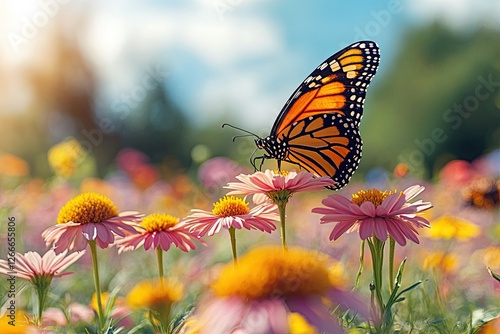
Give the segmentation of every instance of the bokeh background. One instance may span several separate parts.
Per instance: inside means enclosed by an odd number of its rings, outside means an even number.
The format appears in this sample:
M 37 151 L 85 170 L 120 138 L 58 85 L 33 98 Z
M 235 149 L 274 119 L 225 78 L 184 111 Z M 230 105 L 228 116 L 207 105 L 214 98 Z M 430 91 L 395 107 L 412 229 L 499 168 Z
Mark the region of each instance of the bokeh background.
M 87 164 L 92 174 L 103 177 L 114 169 L 117 155 L 126 147 L 142 151 L 165 177 L 180 173 L 195 173 L 203 161 L 218 156 L 227 156 L 246 165 L 254 147 L 252 138 L 230 141 L 237 131 L 220 127 L 226 121 L 263 136 L 267 135 L 278 112 L 298 84 L 322 61 L 341 48 L 357 40 L 368 39 L 376 41 L 381 49 L 381 66 L 368 92 L 361 129 L 365 144 L 360 169 L 354 178 L 379 177 L 401 162 L 405 162 L 416 176 L 431 178 L 447 162 L 453 159 L 471 160 L 500 147 L 500 2 L 491 0 L 461 0 L 313 1 L 190 0 L 186 1 L 153 1 L 5 0 L 0 3 L 0 127 L 0 153 L 16 155 L 27 162 L 30 176 L 43 178 L 53 174 L 47 161 L 47 149 L 72 136 L 90 153 Z
M 48 250 L 41 233 L 56 222 L 59 211 L 72 198 L 83 192 L 96 192 L 111 198 L 120 211 L 165 212 L 184 219 L 192 209 L 212 210 L 213 204 L 228 192 L 223 187 L 239 173 L 252 173 L 249 159 L 255 148 L 252 136 L 231 140 L 243 132 L 220 126 L 225 122 L 266 137 L 279 111 L 297 86 L 326 58 L 354 41 L 375 40 L 381 48 L 381 65 L 367 92 L 361 131 L 364 142 L 363 159 L 350 184 L 337 193 L 349 198 L 360 189 L 404 189 L 413 184 L 426 185 L 421 198 L 435 206 L 426 216 L 433 227 L 420 234 L 421 245 L 411 243 L 396 250 L 397 263 L 408 257 L 404 287 L 420 280 L 427 282 L 408 296 L 406 307 L 398 310 L 403 333 L 472 333 L 477 321 L 497 316 L 500 309 L 500 285 L 491 278 L 486 267 L 500 274 L 500 0 L 359 0 L 355 1 L 213 0 L 156 1 L 152 0 L 0 0 L 0 213 L 0 258 L 7 258 L 7 217 L 15 218 L 15 244 L 17 253 Z M 354 232 L 330 243 L 331 224 L 318 224 L 319 216 L 311 213 L 331 191 L 294 195 L 287 207 L 288 244 L 324 252 L 333 259 L 346 282 L 355 282 L 359 262 L 359 236 Z M 232 261 L 227 233 L 219 233 L 189 255 L 172 247 L 165 256 L 168 275 L 186 282 L 186 296 L 175 312 L 197 303 L 224 262 Z M 119 254 L 112 248 L 99 251 L 103 291 L 119 291 L 119 297 L 125 296 L 138 281 L 157 276 L 154 252 L 138 251 Z M 51 292 L 51 305 L 64 308 L 74 302 L 89 306 L 91 299 L 90 256 L 89 252 L 74 267 L 74 276 L 59 280 Z M 269 235 L 255 231 L 238 231 L 238 254 L 262 244 L 280 244 L 278 232 Z M 359 292 L 369 303 L 370 264 L 367 256 Z M 20 285 L 17 308 L 33 313 L 33 301 Z M 7 304 L 7 279 L 0 280 L 0 304 Z M 135 311 L 133 325 L 143 322 L 144 314 Z M 86 332 L 88 323 L 77 323 L 74 332 Z M 275 160 L 263 167 L 276 168 Z

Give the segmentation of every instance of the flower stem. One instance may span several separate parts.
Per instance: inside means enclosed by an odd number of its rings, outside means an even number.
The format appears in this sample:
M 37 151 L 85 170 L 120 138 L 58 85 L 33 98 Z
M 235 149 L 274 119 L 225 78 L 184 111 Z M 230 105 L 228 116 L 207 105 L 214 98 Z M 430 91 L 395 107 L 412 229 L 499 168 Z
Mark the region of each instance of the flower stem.
M 389 237 L 390 242 L 389 257 L 389 280 L 390 294 L 394 290 L 394 286 L 395 282 L 394 277 L 394 261 L 395 245 L 395 241 L 393 238 Z
M 92 258 L 93 270 L 93 274 L 96 293 L 97 302 L 98 306 L 98 315 L 100 328 L 103 329 L 104 327 L 104 315 L 102 303 L 101 298 L 101 293 L 99 276 L 98 267 L 98 261 L 96 247 L 96 240 L 91 240 L 93 241 L 89 241 L 89 245 L 91 253 Z
M 37 276 L 31 281 L 35 287 L 37 293 L 38 301 L 38 309 L 36 321 L 36 324 L 39 328 L 42 324 L 42 315 L 47 298 L 48 292 L 51 282 L 53 276 L 39 275 L 41 276 Z
M 237 256 L 236 243 L 235 228 L 230 226 L 229 231 L 231 243 L 231 247 L 233 256 L 233 261 L 235 268 L 237 265 L 237 261 L 238 263 Z
M 287 250 L 286 233 L 286 208 L 287 200 L 280 200 L 275 204 L 277 204 L 279 211 L 281 228 L 280 226 L 282 245 L 284 250 Z
M 160 280 L 162 280 L 164 277 L 163 257 L 163 250 L 159 245 L 156 249 L 157 257 L 157 261 L 159 273 Z
M 385 242 L 380 241 L 378 238 L 375 237 L 367 239 L 370 249 L 372 257 L 373 277 L 375 295 L 379 309 L 375 310 L 374 314 L 378 314 L 381 318 L 377 319 L 378 323 L 377 326 L 383 327 L 386 310 L 382 295 L 382 280 L 383 258 L 383 251 Z

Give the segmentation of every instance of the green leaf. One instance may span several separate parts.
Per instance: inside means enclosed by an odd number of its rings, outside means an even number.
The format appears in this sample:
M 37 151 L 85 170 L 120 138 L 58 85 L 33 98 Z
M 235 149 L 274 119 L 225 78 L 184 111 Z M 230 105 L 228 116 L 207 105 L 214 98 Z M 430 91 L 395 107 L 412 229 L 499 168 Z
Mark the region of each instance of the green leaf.
M 355 284 L 353 289 L 357 289 L 359 285 L 360 278 L 363 270 L 364 256 L 365 239 L 361 243 L 360 255 L 359 260 L 360 263 L 357 275 L 356 276 Z

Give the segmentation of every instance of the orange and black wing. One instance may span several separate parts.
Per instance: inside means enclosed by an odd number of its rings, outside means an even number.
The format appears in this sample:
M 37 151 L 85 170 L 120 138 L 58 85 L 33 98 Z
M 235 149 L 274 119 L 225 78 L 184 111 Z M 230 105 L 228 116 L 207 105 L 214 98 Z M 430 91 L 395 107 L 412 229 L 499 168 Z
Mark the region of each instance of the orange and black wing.
M 350 117 L 356 126 L 359 126 L 363 111 L 363 105 L 366 94 L 366 90 L 379 65 L 379 49 L 376 43 L 372 41 L 360 41 L 345 48 L 327 59 L 314 70 L 292 94 L 279 114 L 271 131 L 271 135 L 278 135 L 293 123 L 314 115 L 337 113 Z
M 280 134 L 276 141 L 288 147 L 286 156 L 283 160 L 299 165 L 305 169 L 319 176 L 329 176 L 338 183 L 331 188 L 335 189 L 339 189 L 346 185 L 357 168 L 361 157 L 362 143 L 358 128 L 349 118 L 341 114 L 321 114 L 302 119 L 287 126 Z

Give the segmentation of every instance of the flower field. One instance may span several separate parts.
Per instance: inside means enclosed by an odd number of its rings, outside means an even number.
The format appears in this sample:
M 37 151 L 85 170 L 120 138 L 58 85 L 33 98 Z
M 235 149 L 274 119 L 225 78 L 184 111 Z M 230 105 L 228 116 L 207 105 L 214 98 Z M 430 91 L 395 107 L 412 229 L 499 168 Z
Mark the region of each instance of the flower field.
M 432 181 L 415 178 L 401 166 L 375 181 L 352 181 L 338 192 L 324 188 L 335 185 L 329 177 L 316 177 L 305 171 L 272 171 L 254 172 L 223 157 L 206 161 L 196 172 L 163 177 L 161 166 L 149 164 L 140 152 L 128 150 L 116 159 L 113 170 L 103 179 L 87 174 L 78 142 L 66 142 L 67 146 L 55 147 L 47 154 L 55 176 L 46 180 L 30 178 L 24 162 L 15 156 L 2 156 L 1 178 L 0 273 L 4 275 L 1 282 L 1 333 L 402 333 L 500 333 L 500 283 L 495 277 L 500 271 L 500 151 L 494 151 L 471 162 L 451 160 Z

